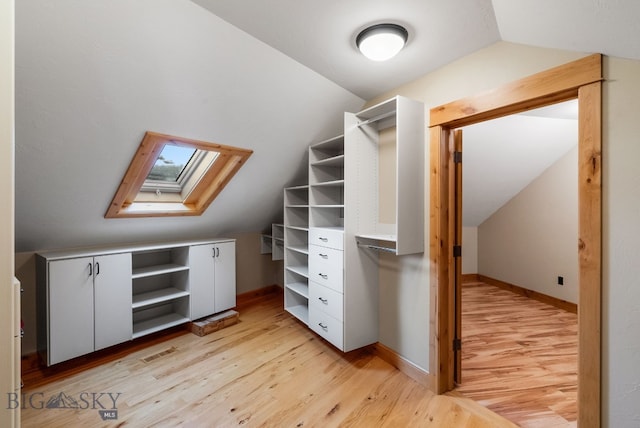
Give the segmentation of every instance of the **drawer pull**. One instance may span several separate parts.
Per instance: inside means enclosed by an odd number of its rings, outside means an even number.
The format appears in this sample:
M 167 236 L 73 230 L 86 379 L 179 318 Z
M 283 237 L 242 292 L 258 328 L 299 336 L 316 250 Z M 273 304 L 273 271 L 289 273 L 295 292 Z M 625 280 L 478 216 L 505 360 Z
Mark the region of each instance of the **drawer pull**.
M 327 279 L 328 277 L 328 275 L 326 274 L 319 273 L 318 275 L 324 279 Z
M 320 323 L 317 324 L 323 329 L 323 330 L 328 331 L 328 326 L 327 326 L 320 322 Z
M 328 238 L 322 237 L 318 237 L 319 240 L 323 242 L 328 242 Z
M 319 256 L 325 259 L 329 258 L 328 257 L 328 255 L 326 254 L 319 253 Z
M 317 298 L 324 304 L 326 304 L 324 305 L 328 304 L 328 299 L 324 299 L 321 297 Z

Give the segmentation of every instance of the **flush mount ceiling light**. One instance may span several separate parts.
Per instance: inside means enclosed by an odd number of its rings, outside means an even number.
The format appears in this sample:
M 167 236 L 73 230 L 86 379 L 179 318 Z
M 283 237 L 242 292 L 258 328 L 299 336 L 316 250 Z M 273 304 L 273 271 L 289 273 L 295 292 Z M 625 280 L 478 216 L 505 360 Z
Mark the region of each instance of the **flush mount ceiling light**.
M 356 44 L 359 50 L 368 58 L 375 61 L 385 61 L 395 56 L 404 46 L 408 37 L 408 33 L 406 29 L 399 25 L 386 23 L 371 26 L 361 31 L 356 38 Z

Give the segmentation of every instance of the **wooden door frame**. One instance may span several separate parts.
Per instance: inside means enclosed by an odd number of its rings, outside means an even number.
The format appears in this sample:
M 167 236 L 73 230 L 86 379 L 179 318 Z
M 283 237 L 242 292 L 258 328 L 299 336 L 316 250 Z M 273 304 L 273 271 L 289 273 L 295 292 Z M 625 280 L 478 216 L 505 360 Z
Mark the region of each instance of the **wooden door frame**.
M 431 301 L 430 324 L 430 375 L 432 389 L 439 394 L 454 389 L 453 374 L 454 355 L 453 348 L 454 306 L 452 272 L 453 267 L 452 246 L 449 236 L 449 228 L 455 214 L 450 206 L 449 167 L 450 152 L 448 142 L 450 132 L 456 128 L 576 98 L 579 104 L 578 135 L 579 231 L 578 241 L 579 271 L 578 333 L 578 426 L 599 427 L 601 418 L 601 314 L 602 192 L 601 188 L 602 142 L 602 55 L 596 54 L 515 81 L 490 91 L 433 108 L 430 112 L 430 294 Z

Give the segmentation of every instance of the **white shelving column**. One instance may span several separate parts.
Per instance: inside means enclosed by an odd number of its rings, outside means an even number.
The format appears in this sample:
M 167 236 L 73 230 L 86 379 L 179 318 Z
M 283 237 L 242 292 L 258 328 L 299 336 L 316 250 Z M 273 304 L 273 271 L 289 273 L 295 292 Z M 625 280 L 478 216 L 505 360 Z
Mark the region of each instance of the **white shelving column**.
M 284 282 L 285 286 L 284 299 L 284 306 L 287 311 L 304 323 L 308 325 L 308 303 L 309 293 L 308 280 L 309 276 L 308 261 L 309 204 L 309 189 L 307 185 L 284 188 Z
M 424 251 L 424 161 L 425 127 L 424 104 L 398 95 L 391 99 L 355 114 L 346 114 L 345 144 L 348 150 L 353 150 L 354 167 L 354 190 L 357 192 L 349 203 L 355 203 L 355 210 L 349 229 L 356 230 L 356 240 L 369 248 L 387 251 L 397 255 L 421 253 Z M 395 166 L 395 174 L 381 177 L 380 168 L 381 152 L 387 158 L 393 156 L 392 162 L 387 163 Z M 395 193 L 395 200 L 390 204 L 380 199 L 381 188 Z M 391 218 L 381 218 L 382 204 L 392 209 Z

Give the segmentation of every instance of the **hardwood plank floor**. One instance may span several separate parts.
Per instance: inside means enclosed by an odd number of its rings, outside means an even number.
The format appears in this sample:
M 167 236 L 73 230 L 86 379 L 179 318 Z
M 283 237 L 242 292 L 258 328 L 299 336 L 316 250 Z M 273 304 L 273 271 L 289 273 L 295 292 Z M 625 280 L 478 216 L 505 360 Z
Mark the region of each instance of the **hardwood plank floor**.
M 166 340 L 101 363 L 86 363 L 86 370 L 72 368 L 56 373 L 45 372 L 45 378 L 29 380 L 23 392 L 22 427 L 109 427 L 120 426 L 143 427 L 338 427 L 515 427 L 512 423 L 456 392 L 438 397 L 366 349 L 342 354 L 326 343 L 283 310 L 281 292 L 257 300 L 250 306 L 239 308 L 240 323 L 203 337 L 188 333 L 173 336 Z M 82 409 L 36 408 L 61 393 L 76 400 Z M 102 420 L 98 410 L 112 410 L 115 400 L 118 420 Z
M 523 427 L 559 427 L 576 426 L 577 410 L 577 315 L 487 284 L 477 282 L 462 285 L 462 382 L 457 391 Z

